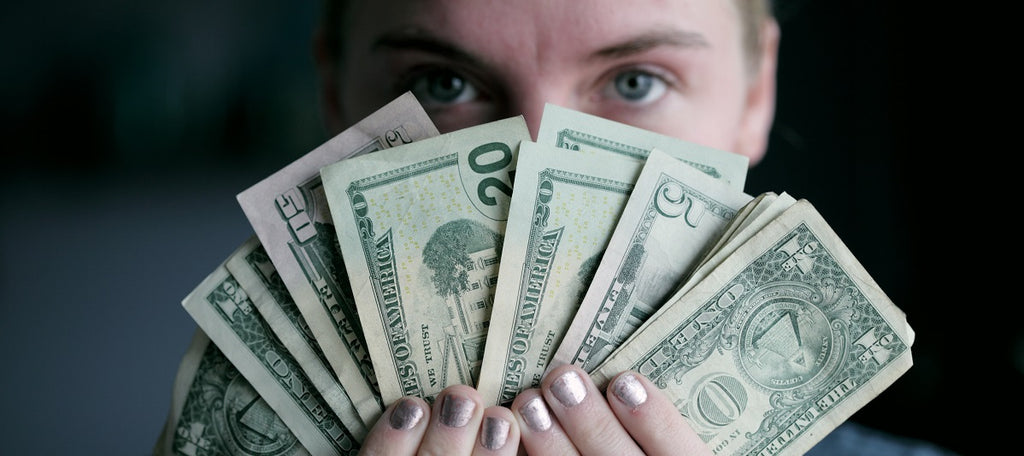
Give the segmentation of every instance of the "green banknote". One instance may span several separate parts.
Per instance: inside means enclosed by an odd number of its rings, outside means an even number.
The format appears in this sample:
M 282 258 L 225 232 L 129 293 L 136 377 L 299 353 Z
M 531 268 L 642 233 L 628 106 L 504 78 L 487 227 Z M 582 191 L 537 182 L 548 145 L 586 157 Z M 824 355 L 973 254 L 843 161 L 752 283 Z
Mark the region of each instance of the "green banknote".
M 703 279 L 675 301 L 669 303 L 590 375 L 603 388 L 611 377 L 630 368 L 648 377 L 674 401 L 680 412 L 717 455 L 801 455 L 910 368 L 914 334 L 901 311 L 887 297 L 812 206 L 802 199 L 759 230 Z
M 679 296 L 701 280 L 719 264 L 731 255 L 737 248 L 748 240 L 765 226 L 795 204 L 797 200 L 784 191 L 782 194 L 768 193 L 763 195 L 744 218 L 730 228 L 706 254 L 696 269 L 689 274 L 675 296 Z
M 587 289 L 643 163 L 639 160 L 605 151 L 580 152 L 524 141 L 520 151 L 516 180 L 503 247 L 494 308 L 485 347 L 481 377 L 477 387 L 486 403 L 508 405 L 520 391 L 537 385 Z
M 700 145 L 614 121 L 551 104 L 546 103 L 536 143 L 583 152 L 602 151 L 630 157 L 642 162 L 653 149 L 658 149 L 688 164 L 714 178 L 726 181 L 737 190 L 743 190 L 750 160 L 745 156 Z
M 665 302 L 674 302 L 691 288 L 697 284 L 719 264 L 727 258 L 741 245 L 796 202 L 792 196 L 785 192 L 778 194 L 767 192 L 759 195 L 742 208 L 730 223 L 723 234 L 714 245 L 703 257 L 696 267 L 688 273 L 681 285 Z M 659 317 L 665 306 L 657 310 L 636 330 L 624 341 L 618 345 L 626 344 L 642 328 Z
M 676 289 L 684 277 L 723 232 L 738 210 L 751 200 L 750 196 L 733 188 L 723 181 L 714 179 L 683 162 L 655 149 L 650 154 L 611 237 L 607 248 L 591 283 L 552 361 L 552 365 L 572 363 L 589 372 L 594 368 L 638 327 L 651 316 Z
M 374 424 L 363 422 L 347 394 L 332 373 L 325 357 L 294 301 L 289 294 L 274 266 L 257 238 L 253 236 L 224 264 L 230 274 L 236 278 L 263 319 L 309 378 L 324 400 L 346 428 L 360 441 L 364 437 L 368 426 Z
M 304 456 L 309 454 L 283 422 L 224 355 L 201 330 L 197 330 L 179 368 L 173 388 L 171 409 L 164 429 L 153 451 L 154 456 L 182 455 L 187 456 L 239 455 L 266 456 Z
M 321 171 L 327 201 L 336 224 L 337 235 L 383 400 L 389 403 L 408 394 L 429 400 L 450 384 L 475 384 L 488 328 L 519 143 L 530 136 L 522 115 L 477 126 L 330 165 Z
M 374 422 L 383 409 L 375 375 L 342 259 L 319 172 L 322 167 L 352 157 L 438 135 L 436 129 L 413 95 L 406 93 L 312 151 L 238 195 L 238 201 L 320 346 L 340 383 L 348 393 L 365 423 Z
M 199 284 L 183 301 L 182 305 L 196 322 L 280 418 L 304 447 L 314 454 L 332 455 L 355 454 L 358 449 L 358 439 L 332 411 L 298 363 L 276 337 L 265 321 L 259 314 L 248 294 L 222 264 Z
M 753 199 L 744 206 L 729 223 L 722 235 L 716 240 L 714 244 L 705 254 L 698 264 L 700 266 L 704 265 L 732 239 L 740 233 L 742 227 L 750 225 L 753 221 L 758 220 L 773 203 L 778 200 L 779 195 L 773 192 L 764 192 Z M 762 224 L 755 229 L 759 229 L 766 223 L 781 213 L 781 209 L 779 212 L 771 215 L 770 218 L 765 217 Z M 789 204 L 795 203 L 795 200 L 790 197 Z

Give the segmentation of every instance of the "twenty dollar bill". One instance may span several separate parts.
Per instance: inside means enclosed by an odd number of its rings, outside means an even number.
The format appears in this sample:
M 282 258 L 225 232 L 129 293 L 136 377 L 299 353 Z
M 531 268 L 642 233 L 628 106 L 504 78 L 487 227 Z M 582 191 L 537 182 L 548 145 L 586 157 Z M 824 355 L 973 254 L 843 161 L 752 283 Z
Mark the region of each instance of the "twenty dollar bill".
M 724 181 L 737 190 L 743 191 L 749 162 L 746 156 L 707 147 L 618 122 L 551 104 L 546 104 L 536 142 L 585 153 L 600 151 L 633 158 L 639 161 L 644 161 L 652 149 L 658 149 L 690 165 L 713 178 Z
M 516 181 L 516 190 L 513 195 L 497 284 L 496 297 L 481 370 L 487 374 L 481 378 L 477 387 L 486 403 L 507 405 L 523 390 L 537 385 L 573 316 L 594 273 L 642 166 L 642 161 L 602 151 L 589 154 L 525 141 L 521 146 Z
M 479 125 L 324 167 L 321 172 L 328 203 L 336 225 L 337 234 L 382 397 L 389 403 L 409 394 L 431 401 L 444 387 L 454 384 L 475 384 L 488 326 L 519 143 L 530 138 L 524 118 L 520 116 Z

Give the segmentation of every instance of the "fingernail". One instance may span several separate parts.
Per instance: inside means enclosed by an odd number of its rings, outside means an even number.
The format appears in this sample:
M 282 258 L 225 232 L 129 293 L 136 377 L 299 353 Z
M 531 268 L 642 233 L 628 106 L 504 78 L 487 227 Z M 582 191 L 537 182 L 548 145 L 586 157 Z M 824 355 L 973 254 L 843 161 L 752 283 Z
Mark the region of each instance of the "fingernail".
M 441 423 L 449 427 L 462 427 L 466 425 L 472 417 L 476 404 L 470 399 L 462 396 L 451 394 L 445 396 L 440 412 L 440 419 Z
M 582 402 L 586 395 L 586 387 L 578 374 L 574 371 L 567 371 L 551 383 L 550 389 L 556 399 L 566 407 L 572 407 Z
M 646 401 L 647 397 L 646 391 L 642 383 L 632 374 L 623 374 L 613 383 L 613 394 L 621 400 L 625 404 L 633 408 L 638 407 Z
M 482 446 L 490 450 L 496 450 L 503 447 L 507 440 L 510 427 L 510 423 L 503 419 L 495 417 L 485 417 L 480 437 L 480 442 Z
M 535 397 L 519 408 L 519 412 L 528 427 L 534 431 L 545 431 L 551 427 L 552 422 L 546 406 L 540 397 Z
M 401 399 L 392 411 L 389 421 L 390 426 L 394 429 L 399 430 L 407 430 L 413 428 L 422 418 L 424 414 L 423 410 L 417 402 L 411 399 Z

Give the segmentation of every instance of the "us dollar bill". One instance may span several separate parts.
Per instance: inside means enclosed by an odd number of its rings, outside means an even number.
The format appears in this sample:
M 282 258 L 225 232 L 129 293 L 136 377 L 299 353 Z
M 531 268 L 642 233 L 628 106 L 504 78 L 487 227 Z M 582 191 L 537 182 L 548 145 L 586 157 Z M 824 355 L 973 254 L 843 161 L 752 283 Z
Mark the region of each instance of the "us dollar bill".
M 328 360 L 339 382 L 348 393 L 365 423 L 373 422 L 383 410 L 383 404 L 346 273 L 345 266 L 337 246 L 337 237 L 319 173 L 322 167 L 352 157 L 434 136 L 439 133 L 413 95 L 406 93 L 289 165 L 239 194 L 237 199 Z
M 182 305 L 189 314 L 280 418 L 304 447 L 314 454 L 334 455 L 355 454 L 359 447 L 358 439 L 331 410 L 300 366 L 276 337 L 259 314 L 248 294 L 222 264 L 209 275 L 183 300 Z
M 516 180 L 503 247 L 494 306 L 484 352 L 482 371 L 488 374 L 479 379 L 478 388 L 485 403 L 508 405 L 521 390 L 537 385 L 587 289 L 642 166 L 642 161 L 608 152 L 583 153 L 525 141 L 521 146 Z
M 490 316 L 519 143 L 531 138 L 522 115 L 469 128 L 324 167 L 321 175 L 349 277 L 354 285 L 355 298 L 382 397 L 388 403 L 410 394 L 430 401 L 448 384 L 476 384 Z
M 253 236 L 243 244 L 225 265 L 229 273 L 236 278 L 263 319 L 299 365 L 333 412 L 358 441 L 362 441 L 368 427 L 376 421 L 364 422 L 357 412 L 348 395 L 331 372 L 329 364 L 294 301 L 289 294 L 269 257 L 257 238 Z
M 748 214 L 731 227 L 705 256 L 694 270 L 692 270 L 670 300 L 674 300 L 697 284 L 720 264 L 734 253 L 736 249 L 760 231 L 766 225 L 777 218 L 798 201 L 788 193 L 784 192 L 780 194 L 768 193 L 759 198 Z
M 691 166 L 655 149 L 650 154 L 620 217 L 592 281 L 552 361 L 551 366 L 569 363 L 579 366 L 586 371 L 592 370 L 638 327 L 651 316 L 676 289 L 684 277 L 726 228 L 737 212 L 750 201 L 752 197 L 702 173 Z
M 676 300 L 696 284 L 734 251 L 739 246 L 786 209 L 797 201 L 792 196 L 785 192 L 778 194 L 771 192 L 765 192 L 756 197 L 743 207 L 728 225 L 724 233 L 698 263 L 686 276 L 677 290 L 664 302 L 672 302 Z M 665 307 L 663 306 L 650 315 L 640 326 L 641 329 L 650 322 L 658 318 Z M 627 343 L 634 335 L 629 335 L 620 345 Z M 635 336 L 639 328 L 632 332 Z
M 305 456 L 309 454 L 283 422 L 202 330 L 198 328 L 180 364 L 173 386 L 172 401 L 167 422 L 152 452 L 156 456 L 179 455 L 185 456 L 244 455 Z
M 547 103 L 544 109 L 536 142 L 585 153 L 595 151 L 609 152 L 643 161 L 653 149 L 658 149 L 688 164 L 714 178 L 726 181 L 735 189 L 742 191 L 744 187 L 750 159 L 743 155 L 719 150 L 600 117 Z
M 602 387 L 616 374 L 630 368 L 648 377 L 672 399 L 683 416 L 717 455 L 801 455 L 910 368 L 914 334 L 904 315 L 883 292 L 809 202 L 800 200 L 757 232 L 681 298 L 670 303 L 590 375 Z
M 699 263 L 703 264 L 716 253 L 721 250 L 726 243 L 731 239 L 738 234 L 742 227 L 749 225 L 753 220 L 757 220 L 761 215 L 773 202 L 777 200 L 779 195 L 773 192 L 764 192 L 753 199 L 744 206 L 730 222 L 722 236 L 717 239 L 712 247 L 705 254 Z M 791 202 L 796 202 L 791 198 Z

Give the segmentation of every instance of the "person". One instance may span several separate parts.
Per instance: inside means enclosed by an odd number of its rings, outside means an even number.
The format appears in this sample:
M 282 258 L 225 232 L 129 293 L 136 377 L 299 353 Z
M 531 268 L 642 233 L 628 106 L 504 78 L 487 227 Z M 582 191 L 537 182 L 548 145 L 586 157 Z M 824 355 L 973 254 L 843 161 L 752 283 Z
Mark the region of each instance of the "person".
M 535 138 L 545 103 L 551 103 L 742 155 L 755 167 L 765 154 L 775 107 L 776 62 L 781 33 L 769 0 L 639 0 L 628 2 L 604 0 L 443 0 L 352 2 L 328 0 L 313 45 L 321 84 L 323 115 L 330 131 L 336 134 L 405 91 L 414 93 L 442 133 L 522 113 Z M 531 454 L 712 454 L 663 393 L 635 371 L 620 373 L 602 393 L 577 366 L 558 366 L 546 375 L 539 387 L 522 392 L 509 407 L 486 406 L 471 386 L 455 385 L 442 390 L 433 406 L 418 397 L 406 397 L 389 405 L 362 445 L 362 454 L 515 454 L 522 449 Z M 842 425 L 812 450 L 811 454 L 946 454 L 926 442 L 903 440 L 850 423 Z

